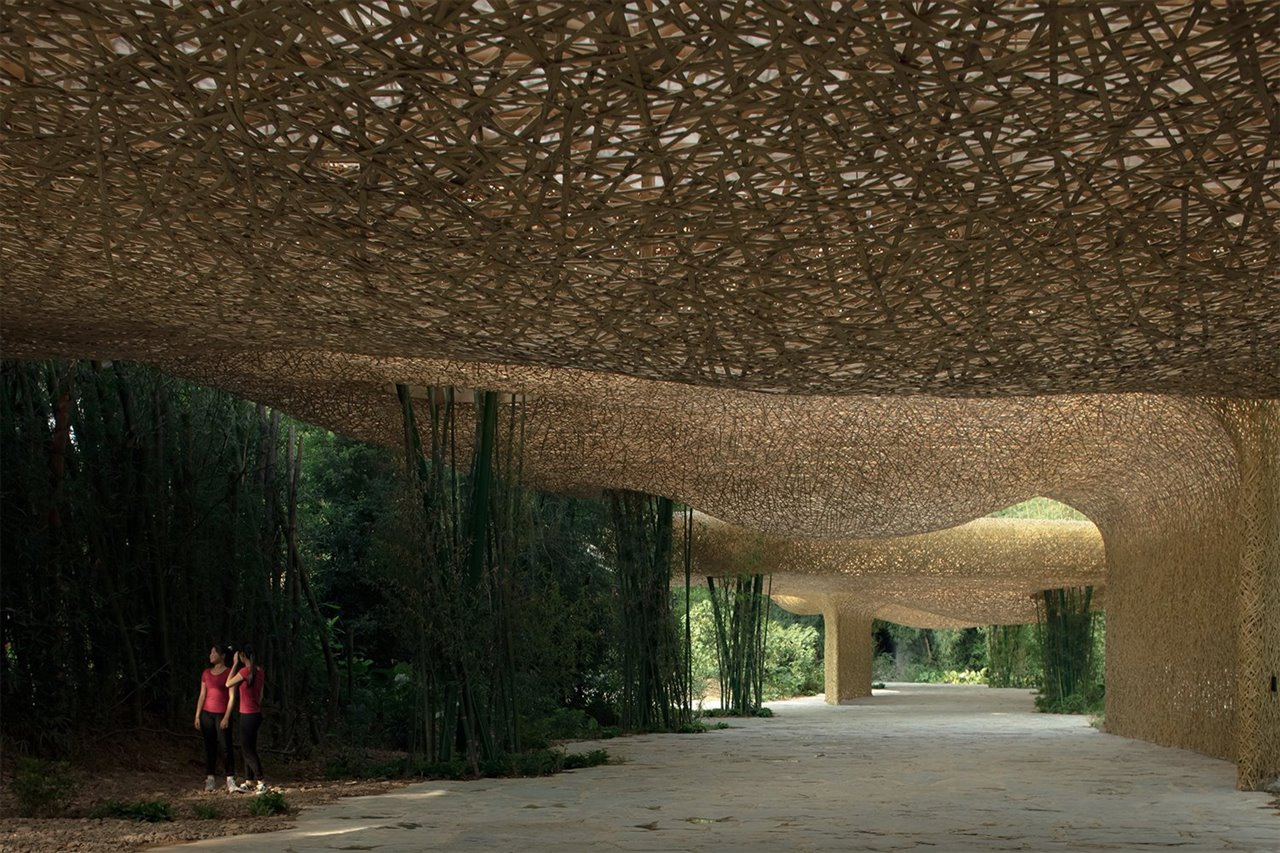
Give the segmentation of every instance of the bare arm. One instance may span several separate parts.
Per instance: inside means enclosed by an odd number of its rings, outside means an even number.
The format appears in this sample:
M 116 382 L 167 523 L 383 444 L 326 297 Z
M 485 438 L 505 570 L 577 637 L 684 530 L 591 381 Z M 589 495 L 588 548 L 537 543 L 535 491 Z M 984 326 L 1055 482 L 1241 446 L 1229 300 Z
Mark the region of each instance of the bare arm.
M 246 680 L 244 674 L 244 668 L 242 667 L 230 670 L 226 682 L 226 686 L 230 688 L 235 686 Z
M 195 711 L 194 722 L 194 727 L 199 731 L 200 725 L 200 713 L 203 707 L 206 696 L 206 686 L 202 677 L 201 682 L 201 686 Z
M 229 693 L 227 708 L 220 722 L 220 728 L 224 729 L 228 728 L 232 714 L 236 704 L 237 696 L 238 691 L 230 690 Z

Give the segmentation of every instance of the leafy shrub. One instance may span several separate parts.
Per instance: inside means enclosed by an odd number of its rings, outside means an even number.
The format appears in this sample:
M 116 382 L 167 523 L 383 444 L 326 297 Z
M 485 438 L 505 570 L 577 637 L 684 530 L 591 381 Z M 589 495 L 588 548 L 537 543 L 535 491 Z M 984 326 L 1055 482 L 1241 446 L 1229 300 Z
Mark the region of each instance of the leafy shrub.
M 554 741 L 565 740 L 594 739 L 600 737 L 601 727 L 598 721 L 584 710 L 576 708 L 556 708 L 536 719 L 523 719 L 522 724 L 523 742 L 531 748 L 546 748 Z
M 1042 693 L 1036 695 L 1035 702 L 1037 709 L 1045 713 L 1088 715 L 1102 714 L 1105 707 L 1105 692 L 1103 684 L 1093 684 L 1084 692 L 1071 694 L 1054 701 Z
M 762 707 L 746 715 L 737 713 L 731 709 L 716 708 L 701 710 L 701 716 L 707 718 L 752 716 L 756 717 L 765 718 L 773 717 L 774 713 L 770 708 Z
M 883 682 L 897 680 L 897 673 L 895 657 L 891 652 L 882 652 L 875 655 L 872 667 L 872 673 L 874 681 Z
M 924 663 L 912 663 L 904 667 L 901 680 L 913 683 L 940 683 L 944 681 L 944 673 L 936 665 Z
M 766 646 L 764 670 L 763 698 L 767 700 L 802 695 L 812 695 L 822 691 L 824 678 L 823 665 L 820 655 L 822 644 L 818 629 L 811 624 L 799 621 L 787 623 L 783 619 L 805 619 L 787 614 L 780 617 L 780 611 L 773 605 Z M 695 699 L 705 698 L 708 688 L 717 685 L 719 665 L 716 650 L 716 634 L 712 608 L 705 589 L 694 589 L 690 621 L 692 632 L 692 669 Z M 674 607 L 680 620 L 682 637 L 684 611 L 683 592 L 678 592 Z
M 500 756 L 483 764 L 478 775 L 481 778 L 529 777 L 551 775 L 565 770 L 576 769 L 607 763 L 609 759 L 607 750 L 599 749 L 584 753 L 566 753 L 562 750 L 545 748 Z M 450 761 L 430 763 L 419 761 L 405 774 L 424 778 L 457 780 L 477 777 L 462 758 L 456 758 Z
M 464 759 L 456 758 L 451 761 L 430 763 L 420 762 L 413 767 L 411 775 L 425 778 L 438 779 L 462 779 L 467 777 L 468 769 Z
M 250 814 L 254 816 L 269 816 L 288 812 L 288 806 L 283 793 L 276 791 L 268 791 L 253 798 L 249 806 Z
M 818 631 L 813 626 L 802 624 L 770 625 L 766 646 L 764 699 L 786 698 L 799 695 L 812 695 L 822 691 L 824 680 L 823 665 L 818 655 L 819 647 Z
M 561 769 L 568 770 L 597 766 L 607 764 L 609 760 L 608 751 L 601 749 L 581 753 L 571 753 L 564 755 L 561 764 Z
M 970 670 L 965 670 L 961 671 L 953 670 L 949 670 L 943 673 L 943 682 L 949 684 L 960 684 L 965 685 L 982 684 L 986 684 L 987 669 L 984 667 L 978 671 Z
M 17 804 L 18 813 L 25 817 L 48 816 L 64 812 L 77 787 L 77 780 L 70 766 L 64 762 L 54 762 L 25 756 L 17 758 L 11 789 Z
M 530 777 L 552 775 L 557 771 L 562 754 L 550 749 L 539 749 L 510 755 L 496 760 L 484 768 L 483 776 L 500 777 L 505 776 Z
M 149 822 L 161 822 L 173 820 L 173 812 L 168 802 L 155 800 L 139 800 L 137 801 L 110 801 L 101 805 L 92 812 L 91 817 L 100 818 L 118 818 Z
M 218 808 L 212 804 L 198 802 L 192 804 L 192 814 L 196 819 L 209 820 L 219 819 L 221 815 Z

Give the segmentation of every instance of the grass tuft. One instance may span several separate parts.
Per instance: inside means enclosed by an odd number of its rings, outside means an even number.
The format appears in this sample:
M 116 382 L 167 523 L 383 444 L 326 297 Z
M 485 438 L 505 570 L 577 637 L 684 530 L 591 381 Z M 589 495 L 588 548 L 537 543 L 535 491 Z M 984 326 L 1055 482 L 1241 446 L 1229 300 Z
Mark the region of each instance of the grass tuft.
M 261 817 L 287 813 L 289 809 L 283 793 L 276 791 L 268 791 L 253 798 L 249 806 L 250 815 Z
M 205 820 L 213 820 L 221 818 L 220 810 L 213 804 L 197 802 L 192 804 L 191 810 L 194 818 Z

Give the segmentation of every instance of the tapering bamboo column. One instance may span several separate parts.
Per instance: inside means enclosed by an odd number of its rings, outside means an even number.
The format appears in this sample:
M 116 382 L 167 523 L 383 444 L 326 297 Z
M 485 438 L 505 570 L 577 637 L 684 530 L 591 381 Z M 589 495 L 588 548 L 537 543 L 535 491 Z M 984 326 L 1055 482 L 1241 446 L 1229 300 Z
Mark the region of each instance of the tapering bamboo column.
M 1280 404 L 1274 401 L 1248 401 L 1235 410 L 1235 429 L 1240 472 L 1239 531 L 1241 546 L 1237 594 L 1238 621 L 1236 705 L 1236 741 L 1237 787 L 1243 790 L 1258 789 L 1280 775 L 1280 698 L 1275 681 L 1280 665 L 1280 631 L 1277 627 L 1280 587 L 1280 536 L 1277 518 L 1280 466 L 1277 462 L 1280 440 L 1276 424 L 1280 423 Z
M 827 704 L 836 704 L 871 695 L 873 649 L 872 640 L 872 616 L 860 609 L 848 598 L 832 597 L 823 603 L 825 696 Z

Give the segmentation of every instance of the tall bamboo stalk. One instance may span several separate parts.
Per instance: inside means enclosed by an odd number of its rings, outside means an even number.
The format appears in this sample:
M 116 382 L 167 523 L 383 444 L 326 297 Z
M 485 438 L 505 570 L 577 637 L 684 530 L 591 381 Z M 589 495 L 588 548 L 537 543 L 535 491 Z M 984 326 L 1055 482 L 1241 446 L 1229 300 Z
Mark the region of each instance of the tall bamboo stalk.
M 622 726 L 632 730 L 672 729 L 681 723 L 686 702 L 681 699 L 686 679 L 680 669 L 682 661 L 671 604 L 670 586 L 673 502 L 669 499 L 632 492 L 610 491 L 608 497 L 616 548 L 619 588 L 622 669 Z
M 1044 669 L 1044 676 L 1041 693 L 1046 706 L 1053 707 L 1069 697 L 1082 696 L 1092 685 L 1095 672 L 1093 649 L 1094 618 L 1090 610 L 1093 589 L 1090 585 L 1082 588 L 1067 588 L 1044 590 L 1037 599 Z
M 498 394 L 489 391 L 478 393 L 474 449 L 464 479 L 457 456 L 455 395 L 453 389 L 433 389 L 427 400 L 429 448 L 424 446 L 408 387 L 397 386 L 405 433 L 406 470 L 415 491 L 423 539 L 419 591 L 425 612 L 420 623 L 416 676 L 420 678 L 427 760 L 451 761 L 459 749 L 472 773 L 518 746 L 518 710 L 508 612 L 512 599 L 509 570 L 517 550 L 515 527 L 516 507 L 520 505 L 512 472 L 518 470 L 520 449 L 514 445 L 521 417 L 517 406 L 510 407 L 504 447 L 500 450 Z
M 765 592 L 763 574 L 752 574 L 721 581 L 718 587 L 713 577 L 707 579 L 715 632 L 722 708 L 737 714 L 752 714 L 762 708 L 769 600 Z

